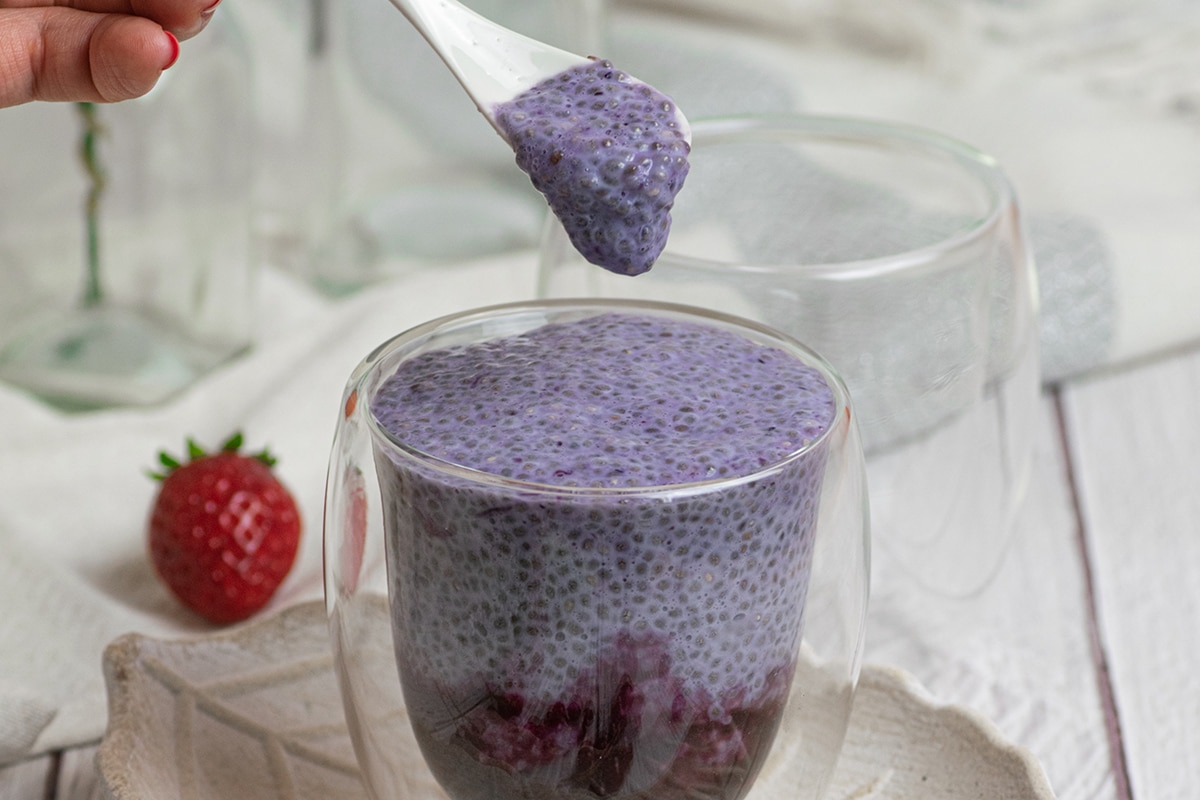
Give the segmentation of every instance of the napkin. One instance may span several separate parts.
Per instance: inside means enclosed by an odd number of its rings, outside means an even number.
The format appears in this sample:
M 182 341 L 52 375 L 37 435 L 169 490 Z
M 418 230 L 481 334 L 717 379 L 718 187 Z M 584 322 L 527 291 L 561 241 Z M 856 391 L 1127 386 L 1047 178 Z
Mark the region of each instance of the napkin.
M 106 721 L 106 698 L 100 666 L 104 645 L 127 631 L 167 637 L 205 634 L 213 629 L 177 604 L 155 577 L 145 551 L 145 524 L 156 486 L 146 475 L 161 448 L 181 453 L 187 435 L 215 447 L 232 431 L 243 430 L 249 447 L 269 446 L 279 457 L 278 474 L 296 496 L 304 522 L 301 550 L 292 572 L 264 612 L 321 596 L 321 519 L 326 465 L 344 385 L 355 365 L 380 342 L 416 323 L 458 310 L 532 296 L 534 256 L 528 253 L 415 272 L 340 302 L 323 298 L 282 273 L 264 275 L 261 328 L 254 351 L 205 377 L 176 399 L 160 407 L 66 415 L 0 383 L 0 606 L 6 610 L 0 617 L 0 763 L 100 738 Z

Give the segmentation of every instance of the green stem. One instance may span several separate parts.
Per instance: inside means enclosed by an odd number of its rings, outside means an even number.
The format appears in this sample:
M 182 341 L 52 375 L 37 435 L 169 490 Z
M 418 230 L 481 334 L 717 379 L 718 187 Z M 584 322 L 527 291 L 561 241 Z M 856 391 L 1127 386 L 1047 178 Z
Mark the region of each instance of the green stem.
M 75 104 L 82 118 L 84 127 L 80 150 L 80 156 L 90 182 L 85 202 L 86 267 L 83 303 L 86 308 L 100 304 L 103 295 L 100 274 L 99 209 L 107 178 L 99 161 L 98 142 L 102 132 L 96 105 L 88 101 Z

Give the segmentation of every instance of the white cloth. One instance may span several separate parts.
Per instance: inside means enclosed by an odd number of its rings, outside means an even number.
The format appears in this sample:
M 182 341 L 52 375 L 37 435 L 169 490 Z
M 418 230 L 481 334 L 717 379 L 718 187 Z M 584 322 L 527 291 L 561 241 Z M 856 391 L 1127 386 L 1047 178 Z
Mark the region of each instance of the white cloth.
M 262 327 L 254 351 L 205 378 L 177 399 L 161 407 L 63 415 L 0 383 L 0 606 L 6 610 L 0 617 L 0 763 L 101 737 L 106 721 L 106 697 L 100 666 L 105 645 L 128 630 L 168 637 L 212 630 L 180 607 L 156 579 L 146 554 L 145 523 L 157 485 L 146 476 L 161 448 L 181 454 L 187 435 L 215 447 L 232 431 L 243 430 L 249 447 L 269 446 L 279 457 L 278 473 L 297 498 L 304 521 L 302 547 L 295 567 L 265 612 L 321 595 L 321 519 L 326 465 L 344 385 L 355 365 L 380 342 L 416 323 L 457 310 L 532 296 L 535 256 L 529 253 L 507 259 L 422 271 L 338 302 L 322 299 L 287 278 L 268 274 L 262 288 Z

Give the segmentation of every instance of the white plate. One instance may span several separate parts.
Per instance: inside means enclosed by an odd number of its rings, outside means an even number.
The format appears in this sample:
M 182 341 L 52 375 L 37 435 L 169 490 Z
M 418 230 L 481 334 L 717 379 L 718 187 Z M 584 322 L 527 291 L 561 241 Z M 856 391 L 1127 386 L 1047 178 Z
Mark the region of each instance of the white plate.
M 96 758 L 102 785 L 112 800 L 154 800 L 171 796 L 188 800 L 303 800 L 335 797 L 345 800 L 365 799 L 333 672 L 323 603 L 312 602 L 289 609 L 275 616 L 198 639 L 165 641 L 132 634 L 114 641 L 105 652 L 104 671 L 109 697 L 109 724 Z M 867 666 L 863 669 L 843 750 L 828 800 L 935 800 L 996 796 L 1012 800 L 1054 800 L 1040 766 L 1027 751 L 1004 741 L 990 723 L 968 710 L 934 703 L 912 677 L 891 667 Z M 444 796 L 431 784 L 430 798 Z M 418 770 L 420 755 L 410 754 Z

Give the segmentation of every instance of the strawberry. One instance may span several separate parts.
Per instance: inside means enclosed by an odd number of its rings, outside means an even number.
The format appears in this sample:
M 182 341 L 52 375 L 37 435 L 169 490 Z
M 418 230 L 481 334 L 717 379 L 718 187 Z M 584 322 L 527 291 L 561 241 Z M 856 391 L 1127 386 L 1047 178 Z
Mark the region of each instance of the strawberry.
M 168 588 L 189 608 L 214 623 L 227 624 L 248 618 L 266 604 L 291 569 L 297 551 L 302 520 L 293 497 L 271 472 L 275 461 L 266 451 L 252 455 L 241 455 L 242 438 L 239 433 L 226 442 L 218 453 L 208 454 L 188 439 L 188 462 L 182 463 L 164 452 L 158 458 L 167 471 L 153 475 L 162 481 L 149 521 L 149 554 L 155 569 Z

